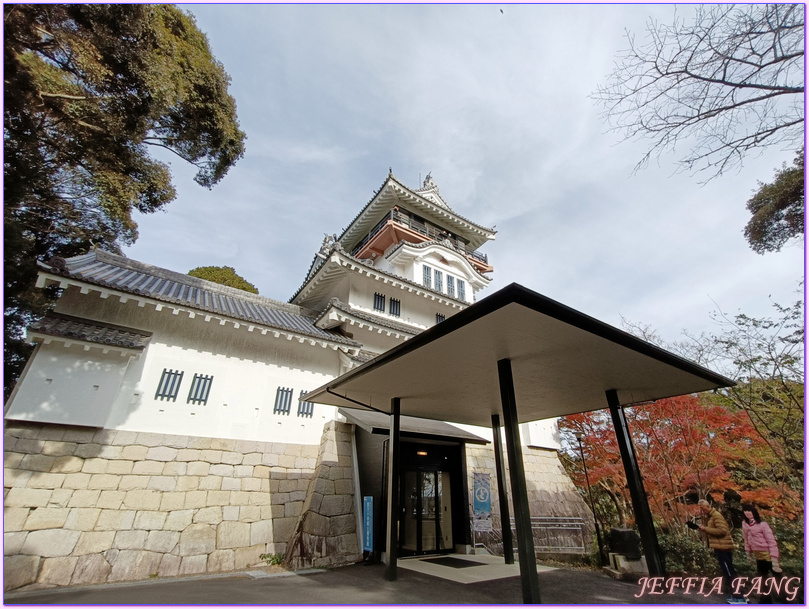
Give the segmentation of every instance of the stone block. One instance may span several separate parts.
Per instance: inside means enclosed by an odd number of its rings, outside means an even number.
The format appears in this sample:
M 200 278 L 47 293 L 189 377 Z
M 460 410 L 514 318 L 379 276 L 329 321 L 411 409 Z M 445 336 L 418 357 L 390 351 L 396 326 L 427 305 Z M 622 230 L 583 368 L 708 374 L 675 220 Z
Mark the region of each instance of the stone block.
M 216 549 L 217 534 L 215 530 L 212 526 L 205 524 L 190 524 L 181 532 L 179 546 L 179 552 L 180 556 L 193 556 L 197 555 L 208 554 Z
M 185 509 L 185 492 L 170 492 L 162 494 L 161 503 L 159 508 L 161 512 L 169 512 Z
M 270 453 L 264 453 L 262 456 L 262 464 L 268 467 L 275 467 L 279 465 L 279 455 Z
M 179 435 L 166 435 L 164 439 L 163 445 L 172 448 L 180 449 L 184 449 L 188 447 L 190 440 L 189 436 Z
M 157 574 L 162 558 L 162 554 L 140 550 L 121 550 L 116 557 L 110 573 L 107 579 L 108 582 L 135 580 L 133 581 L 148 579 L 152 574 Z
M 121 477 L 117 475 L 105 474 L 92 474 L 87 488 L 91 490 L 117 490 Z
M 248 492 L 248 501 L 250 505 L 260 505 L 258 506 L 270 505 L 276 503 L 273 499 L 274 496 L 270 493 L 266 492 Z
M 27 455 L 33 455 L 40 454 L 44 445 L 44 442 L 40 440 L 28 439 L 18 439 L 14 445 L 14 450 L 17 452 L 23 453 Z
M 265 544 L 261 544 L 256 546 L 244 547 L 235 549 L 234 556 L 234 569 L 242 569 L 258 563 L 261 561 L 260 557 L 266 550 Z
M 210 464 L 217 464 L 221 462 L 222 450 L 202 450 L 200 460 L 206 462 Z
M 51 473 L 75 474 L 82 471 L 84 460 L 76 456 L 70 455 L 68 456 L 61 456 L 54 459 L 51 469 Z
M 102 583 L 106 582 L 112 568 L 105 558 L 102 554 L 87 554 L 89 555 L 79 556 L 77 562 L 71 581 L 71 585 L 85 585 Z
M 165 462 L 149 460 L 147 461 L 138 461 L 134 463 L 132 473 L 139 475 L 161 475 L 165 464 Z
M 252 505 L 243 505 L 238 508 L 239 512 L 239 516 L 238 520 L 242 522 L 246 522 L 250 523 L 255 522 L 261 519 L 261 511 L 260 506 Z
M 243 459 L 242 464 L 246 466 L 252 466 L 261 465 L 262 461 L 262 453 L 257 452 L 253 452 L 248 454 L 245 454 Z
M 117 430 L 117 432 L 112 440 L 110 440 L 110 444 L 116 446 L 125 446 L 134 444 L 137 442 L 137 438 L 138 432 L 133 431 Z
M 250 545 L 255 546 L 263 544 L 268 544 L 273 542 L 273 523 L 269 520 L 262 520 L 251 523 L 250 528 Z
M 290 502 L 303 502 L 306 498 L 307 493 L 304 491 L 295 491 L 290 494 Z
M 188 509 L 182 510 L 172 511 L 169 513 L 165 523 L 164 522 L 163 530 L 172 531 L 184 531 L 192 522 L 194 510 Z
M 145 544 L 144 549 L 151 551 L 163 553 L 171 553 L 178 546 L 180 535 L 179 531 L 160 531 L 154 530 L 149 533 Z
M 221 480 L 221 490 L 226 491 L 240 491 L 242 487 L 241 479 L 229 477 L 223 477 Z
M 278 466 L 285 469 L 292 469 L 295 467 L 296 457 L 289 455 L 279 455 L 279 459 Z
M 202 450 L 210 449 L 211 445 L 211 438 L 199 437 L 190 437 L 186 448 L 190 448 Z
M 82 444 L 87 443 L 91 443 L 96 430 L 85 428 L 74 427 L 70 428 L 66 428 L 61 438 L 64 441 L 74 442 Z
M 211 448 L 215 450 L 222 451 L 234 451 L 236 444 L 236 440 L 232 439 L 212 438 L 211 441 Z
M 161 561 L 158 571 L 158 575 L 161 577 L 174 577 L 178 575 L 180 566 L 182 559 L 178 556 L 168 554 L 164 554 Z
M 199 461 L 201 456 L 201 451 L 197 449 L 186 448 L 178 450 L 175 460 L 179 462 L 188 462 Z
M 123 530 L 115 533 L 113 548 L 124 550 L 140 550 L 144 548 L 148 532 L 144 530 Z
M 164 443 L 165 436 L 161 434 L 150 433 L 146 432 L 138 433 L 136 444 L 138 444 L 149 447 L 153 447 L 162 446 Z
M 353 485 L 353 480 L 349 479 L 343 479 L 334 481 L 335 494 L 340 495 L 353 495 L 354 488 Z
M 146 489 L 149 483 L 151 476 L 147 475 L 123 475 L 121 477 L 118 489 L 122 491 L 126 491 L 138 489 Z
M 98 502 L 101 491 L 99 490 L 83 490 L 79 489 L 74 491 L 68 504 L 68 507 L 72 508 L 89 507 L 94 507 L 98 506 Z
M 200 478 L 197 476 L 191 476 L 185 475 L 177 477 L 176 482 L 175 491 L 180 492 L 199 490 L 199 486 Z
M 234 465 L 234 466 L 242 464 L 244 459 L 244 455 L 240 453 L 236 452 L 226 451 L 222 451 L 221 462 L 224 464 Z
M 219 523 L 216 529 L 216 549 L 240 548 L 249 545 L 250 539 L 250 524 L 246 523 L 229 521 L 224 521 Z
M 207 505 L 207 498 L 208 492 L 203 490 L 198 491 L 189 491 L 185 493 L 185 509 L 192 509 L 206 507 Z
M 42 561 L 40 572 L 38 579 L 38 583 L 45 585 L 64 586 L 69 585 L 76 567 L 78 561 L 78 557 L 57 557 L 53 558 L 47 558 Z
M 207 568 L 207 572 L 227 572 L 235 569 L 235 552 L 231 549 L 224 549 L 222 550 L 216 550 L 208 555 Z
M 19 555 L 15 556 L 9 556 L 4 558 L 4 591 L 10 591 L 28 585 L 33 584 L 36 580 L 39 571 L 40 561 L 39 556 L 26 556 Z
M 245 491 L 261 491 L 261 480 L 254 478 L 242 478 L 241 481 L 241 489 Z
M 310 535 L 324 537 L 329 535 L 329 518 L 311 511 L 305 514 L 302 527 L 303 532 Z
M 209 491 L 207 494 L 207 506 L 222 506 L 230 504 L 230 499 L 231 491 Z
M 200 490 L 221 490 L 222 482 L 222 476 L 212 476 L 207 476 L 199 478 L 199 486 Z
M 62 488 L 77 490 L 82 490 L 87 489 L 87 487 L 91 478 L 91 474 L 81 473 L 67 473 L 62 484 Z
M 320 507 L 320 513 L 326 516 L 335 516 L 350 513 L 353 509 L 353 500 L 351 496 L 337 495 L 333 495 L 329 496 L 324 496 L 323 501 Z
M 237 506 L 224 506 L 222 509 L 222 519 L 224 520 L 235 521 L 240 520 L 240 509 L 244 509 Z
M 197 510 L 193 517 L 193 523 L 204 523 L 214 525 L 219 524 L 223 519 L 223 507 L 208 507 Z
M 207 572 L 207 565 L 208 555 L 196 555 L 194 556 L 183 556 L 179 571 L 179 575 L 189 575 L 203 573 Z
M 177 483 L 176 477 L 170 476 L 151 476 L 147 488 L 153 490 L 164 492 L 170 492 L 175 490 Z
M 154 530 L 162 530 L 168 515 L 168 513 L 160 511 L 140 511 L 136 513 L 133 525 L 133 529 Z
M 71 508 L 63 527 L 70 530 L 89 531 L 94 530 L 102 509 L 85 507 L 86 508 Z
M 20 469 L 29 471 L 50 472 L 56 457 L 39 454 L 26 454 L 21 461 L 20 465 Z
M 23 453 L 6 451 L 4 453 L 4 468 L 14 469 L 18 467 L 21 462 L 23 457 Z
M 117 434 L 117 430 L 107 429 L 98 429 L 93 436 L 93 442 L 102 445 L 107 445 L 113 442 Z
M 162 473 L 163 476 L 184 476 L 187 474 L 188 464 L 183 462 L 169 462 L 164 465 Z
M 51 494 L 47 507 L 56 508 L 67 508 L 72 496 L 75 491 L 71 489 L 54 489 Z
M 128 491 L 127 490 L 123 505 L 124 507 L 139 510 L 158 510 L 160 505 L 160 493 L 153 490 L 141 490 L 137 489 Z
M 275 543 L 281 542 L 285 543 L 290 539 L 296 528 L 298 519 L 297 517 L 291 518 L 279 517 L 273 519 L 273 538 Z
M 237 478 L 241 478 L 252 477 L 253 473 L 254 467 L 249 465 L 234 465 L 234 471 L 233 476 Z
M 30 512 L 23 528 L 23 530 L 31 531 L 47 529 L 58 529 L 63 527 L 70 512 L 68 508 L 39 508 Z
M 209 475 L 222 476 L 226 476 L 230 477 L 233 476 L 234 470 L 234 466 L 229 464 L 216 464 L 211 466 L 209 471 Z
M 32 477 L 33 472 L 25 470 L 5 468 L 4 471 L 4 487 L 9 488 L 17 487 L 21 488 L 26 486 L 28 481 Z
M 337 516 L 329 519 L 330 535 L 335 536 L 347 535 L 356 533 L 356 519 L 353 513 L 341 516 Z
M 102 490 L 98 499 L 97 506 L 103 509 L 111 509 L 116 510 L 120 509 L 126 496 L 126 492 L 118 490 Z
M 90 446 L 88 445 L 80 445 L 77 450 L 77 454 L 75 456 L 83 458 L 84 462 L 82 469 L 83 472 L 92 474 L 97 473 L 106 473 L 106 469 L 108 460 L 95 457 L 95 450 L 92 455 L 91 455 L 81 450 L 83 446 Z
M 135 463 L 131 460 L 116 459 L 108 462 L 107 470 L 107 474 L 113 474 L 122 476 L 131 474 Z
M 178 449 L 166 447 L 167 446 L 157 446 L 149 448 L 146 459 L 149 460 L 164 462 L 174 461 L 178 453 Z
M 101 444 L 97 456 L 99 458 L 110 460 L 113 460 L 121 458 L 123 448 L 120 446 L 105 445 Z
M 136 514 L 136 510 L 113 510 L 103 509 L 96 524 L 96 531 L 110 531 L 128 530 L 132 528 Z
M 258 442 L 251 440 L 236 440 L 234 447 L 234 451 L 240 453 L 245 454 L 250 453 L 254 453 L 258 451 Z
M 186 475 L 191 476 L 205 476 L 209 475 L 210 471 L 211 464 L 203 461 L 193 461 L 188 463 Z
M 4 509 L 3 518 L 4 532 L 22 531 L 25 522 L 29 515 L 30 509 L 25 507 L 8 507 Z
M 21 550 L 22 554 L 46 557 L 52 557 L 67 556 L 71 554 L 77 543 L 80 533 L 79 531 L 71 531 L 60 529 L 48 529 L 46 530 L 36 530 L 32 531 L 28 534 Z
M 104 552 L 113 547 L 116 531 L 86 531 L 81 533 L 77 544 L 72 553 L 75 556 L 80 556 Z
M 120 456 L 121 459 L 128 460 L 135 462 L 146 460 L 146 456 L 149 450 L 148 446 L 138 445 L 123 446 Z
M 272 504 L 286 504 L 290 500 L 289 493 L 282 493 L 278 492 L 280 493 L 274 493 L 270 495 Z M 256 493 L 251 494 L 256 496 Z

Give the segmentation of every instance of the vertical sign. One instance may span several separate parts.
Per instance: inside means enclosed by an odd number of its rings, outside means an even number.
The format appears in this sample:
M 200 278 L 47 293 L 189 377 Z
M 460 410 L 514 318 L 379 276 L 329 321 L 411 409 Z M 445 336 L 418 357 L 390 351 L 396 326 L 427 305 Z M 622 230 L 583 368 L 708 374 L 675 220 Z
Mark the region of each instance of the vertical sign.
M 490 474 L 486 473 L 474 473 L 474 499 L 473 503 L 474 523 L 474 531 L 492 531 L 491 497 L 490 496 Z
M 363 521 L 364 525 L 363 530 L 363 551 L 372 552 L 373 550 L 373 496 L 363 496 Z

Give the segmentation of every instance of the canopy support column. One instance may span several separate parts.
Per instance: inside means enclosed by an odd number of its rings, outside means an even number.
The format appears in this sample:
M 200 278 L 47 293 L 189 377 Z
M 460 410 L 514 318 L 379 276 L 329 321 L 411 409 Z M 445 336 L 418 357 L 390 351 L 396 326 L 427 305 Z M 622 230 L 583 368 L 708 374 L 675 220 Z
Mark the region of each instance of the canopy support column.
M 505 564 L 514 564 L 514 555 L 512 533 L 510 523 L 510 513 L 506 488 L 505 477 L 505 470 L 503 458 L 500 417 L 496 413 L 492 417 L 492 427 L 493 433 L 497 483 L 502 533 L 503 549 L 505 560 Z
M 524 604 L 541 604 L 536 560 L 522 453 L 512 370 L 510 359 L 502 359 L 497 362 L 507 450 L 509 463 L 509 470 L 515 516 L 516 531 L 519 542 L 518 549 L 523 599 Z
M 662 558 L 646 493 L 643 484 L 628 426 L 623 408 L 619 402 L 616 390 L 607 390 L 606 396 L 612 418 L 625 471 L 642 544 L 650 576 L 665 576 L 665 566 Z
M 387 514 L 387 563 L 384 578 L 389 581 L 395 581 L 397 577 L 398 539 L 399 517 L 400 513 L 399 504 L 400 469 L 399 465 L 400 459 L 400 398 L 391 398 L 391 409 L 389 435 L 388 469 L 387 474 L 388 481 Z

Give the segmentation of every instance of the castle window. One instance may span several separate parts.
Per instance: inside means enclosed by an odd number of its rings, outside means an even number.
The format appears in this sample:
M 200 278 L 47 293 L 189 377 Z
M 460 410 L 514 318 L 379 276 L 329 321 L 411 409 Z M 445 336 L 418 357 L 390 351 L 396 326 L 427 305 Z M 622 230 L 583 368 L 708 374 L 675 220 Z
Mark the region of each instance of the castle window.
M 389 314 L 393 316 L 399 317 L 401 313 L 401 305 L 400 300 L 391 298 L 389 302 Z
M 188 396 L 187 403 L 206 405 L 208 399 L 213 379 L 213 376 L 204 376 L 199 374 L 195 374 L 192 383 Z
M 278 387 L 276 397 L 273 413 L 278 414 L 289 415 L 291 408 L 291 404 L 293 389 L 289 388 Z
M 385 296 L 376 292 L 374 295 L 374 309 L 381 312 L 385 312 Z
M 455 279 L 453 276 L 447 275 L 447 294 L 451 297 L 455 297 Z
M 464 301 L 466 300 L 465 295 L 465 283 L 463 280 L 459 279 L 458 278 L 457 283 L 458 299 Z
M 443 276 L 441 271 L 436 270 L 434 275 L 435 283 L 435 289 L 438 293 L 443 291 Z
M 175 401 L 178 395 L 183 376 L 183 372 L 168 369 L 164 369 L 155 395 L 155 399 Z
M 437 313 L 436 316 L 436 324 L 443 322 L 446 318 L 444 314 Z
M 431 288 L 432 284 L 432 271 L 431 267 L 424 265 L 423 268 L 423 285 L 428 288 Z
M 307 418 L 312 418 L 314 409 L 314 403 L 302 400 L 302 396 L 306 393 L 304 390 L 301 390 L 298 403 L 297 416 Z

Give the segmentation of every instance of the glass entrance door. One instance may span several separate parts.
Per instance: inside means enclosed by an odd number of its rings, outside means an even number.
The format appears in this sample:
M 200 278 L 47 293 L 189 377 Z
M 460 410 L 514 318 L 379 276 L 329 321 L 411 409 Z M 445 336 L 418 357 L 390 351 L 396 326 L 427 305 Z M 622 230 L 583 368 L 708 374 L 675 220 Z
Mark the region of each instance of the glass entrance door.
M 402 529 L 400 533 L 401 550 L 403 554 L 425 554 L 446 551 L 452 548 L 450 486 L 450 473 L 445 471 L 420 469 L 403 471 L 402 480 L 402 495 L 404 502 Z

